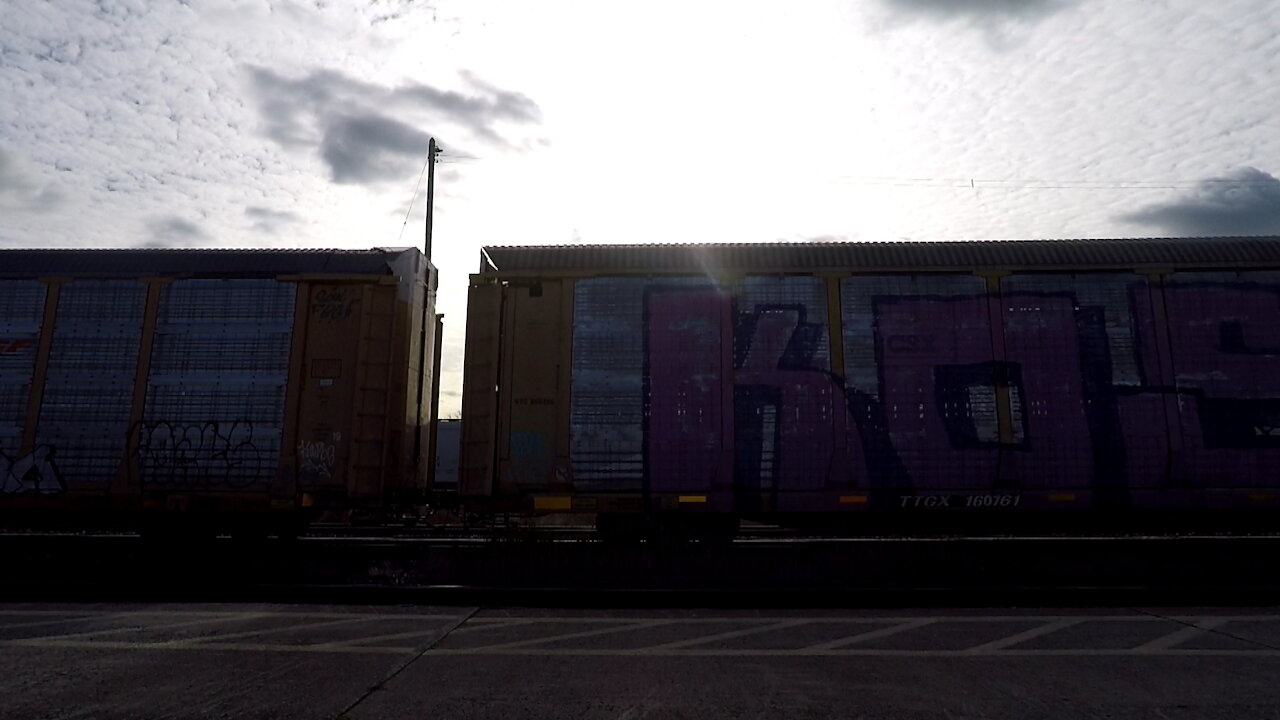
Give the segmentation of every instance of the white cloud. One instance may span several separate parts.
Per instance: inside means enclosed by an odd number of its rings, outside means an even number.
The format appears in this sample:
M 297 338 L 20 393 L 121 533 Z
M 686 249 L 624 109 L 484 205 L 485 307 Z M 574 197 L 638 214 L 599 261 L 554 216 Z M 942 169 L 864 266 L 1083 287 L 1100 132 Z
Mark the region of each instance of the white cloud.
M 65 195 L 53 182 L 45 181 L 37 169 L 14 153 L 0 146 L 0 207 L 10 211 L 20 211 L 25 210 L 37 213 L 45 213 L 55 209 L 64 202 Z
M 1194 185 L 1231 167 L 1280 168 L 1280 144 L 1271 129 L 1279 100 L 1280 16 L 1268 0 L 1146 3 L 1051 0 L 899 0 L 793 3 L 656 1 L 639 6 L 565 0 L 464 2 L 192 0 L 182 3 L 104 2 L 8 3 L 0 29 L 0 244 L 123 246 L 149 243 L 353 247 L 419 242 L 423 229 L 421 189 L 403 226 L 429 134 L 446 148 L 438 169 L 435 251 L 451 349 L 461 343 L 466 281 L 482 244 L 567 242 L 771 241 L 826 236 L 865 240 L 1116 236 L 1140 230 L 1179 231 L 1237 201 Z M 1194 192 L 1186 198 L 1143 182 L 1162 180 Z

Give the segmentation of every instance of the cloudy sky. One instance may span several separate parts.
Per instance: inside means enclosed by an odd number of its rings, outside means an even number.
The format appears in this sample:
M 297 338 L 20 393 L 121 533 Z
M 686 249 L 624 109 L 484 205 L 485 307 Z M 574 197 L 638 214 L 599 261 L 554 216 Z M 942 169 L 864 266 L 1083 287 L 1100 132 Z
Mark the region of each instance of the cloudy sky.
M 423 192 L 410 207 L 431 135 L 445 148 L 438 169 L 434 260 L 441 269 L 440 311 L 447 313 L 445 412 L 456 410 L 466 281 L 484 244 L 1109 237 L 1280 233 L 1280 4 L 1275 0 L 850 0 L 606 3 L 587 0 L 172 0 L 0 0 L 0 246 L 367 247 L 417 244 L 423 232 Z

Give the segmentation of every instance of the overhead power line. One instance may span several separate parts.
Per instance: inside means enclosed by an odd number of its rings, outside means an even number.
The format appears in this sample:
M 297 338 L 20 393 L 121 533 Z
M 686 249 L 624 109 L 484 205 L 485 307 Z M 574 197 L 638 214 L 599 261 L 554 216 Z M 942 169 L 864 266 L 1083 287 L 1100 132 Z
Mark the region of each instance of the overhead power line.
M 431 155 L 428 153 L 428 157 L 424 164 L 415 184 L 398 237 L 396 245 L 400 245 L 404 231 L 416 201 L 421 184 L 429 165 L 431 161 Z
M 1193 189 L 1207 186 L 1275 186 L 1278 182 L 1273 179 L 1258 180 L 1221 178 L 1198 180 L 1079 180 L 1033 179 L 1003 180 L 981 178 L 837 176 L 835 181 L 845 184 L 893 187 L 927 187 L 1033 189 L 1107 190 Z

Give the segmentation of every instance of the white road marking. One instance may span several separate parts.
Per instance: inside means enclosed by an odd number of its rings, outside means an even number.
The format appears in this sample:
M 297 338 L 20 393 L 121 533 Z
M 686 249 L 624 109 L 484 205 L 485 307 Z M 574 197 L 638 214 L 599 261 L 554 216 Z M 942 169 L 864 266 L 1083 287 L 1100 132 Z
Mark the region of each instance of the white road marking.
M 719 657 L 890 657 L 957 658 L 1076 657 L 1111 657 L 1115 656 L 1150 657 L 1280 657 L 1280 650 L 1182 650 L 1176 649 L 1139 653 L 1129 649 L 1074 649 L 1006 650 L 977 654 L 962 650 L 908 650 L 855 648 L 812 651 L 759 649 L 730 650 L 726 649 L 680 649 L 662 652 L 645 652 L 643 648 L 631 650 L 596 649 L 554 649 L 522 648 L 498 649 L 476 648 L 472 649 L 433 649 L 427 655 L 487 655 L 538 656 Z
M 442 625 L 419 630 L 357 638 L 316 644 L 312 647 L 352 647 L 363 646 L 367 643 L 378 643 L 424 636 L 441 632 Z
M 204 638 L 184 638 L 162 642 L 162 644 L 191 644 L 224 643 L 229 640 L 290 631 L 295 630 L 306 630 L 352 624 L 371 621 L 379 616 L 363 615 L 344 619 L 329 620 L 293 625 L 288 625 L 209 636 Z
M 73 640 L 42 642 L 38 640 L 0 641 L 0 647 L 16 647 L 113 650 L 205 651 L 209 650 L 296 653 L 404 654 L 416 652 L 413 648 L 399 647 L 329 645 L 322 644 L 308 645 L 295 645 L 260 643 L 172 642 L 77 641 Z
M 961 658 L 978 659 L 1036 657 L 1225 657 L 1280 658 L 1280 650 L 1189 650 L 1171 649 L 1140 652 L 1130 649 L 1078 649 L 1002 650 L 984 653 L 973 653 L 967 650 L 901 650 L 856 648 L 807 651 L 759 649 L 675 649 L 655 652 L 642 648 L 626 650 L 579 648 L 571 649 L 542 649 L 534 647 L 496 648 L 432 649 L 426 655 L 478 655 L 545 657 L 794 657 L 828 657 Z M 286 653 L 403 655 L 417 653 L 418 649 L 402 646 L 367 646 L 344 644 L 287 645 L 263 643 L 145 643 L 110 641 L 53 641 L 44 643 L 27 640 L 0 641 L 0 647 L 25 647 L 94 650 L 153 651 L 218 651 Z
M 547 624 L 578 626 L 583 630 L 465 648 L 434 648 L 428 655 L 719 657 L 866 657 L 975 658 L 1064 657 L 1280 657 L 1280 651 L 1257 643 L 1257 649 L 1181 649 L 1180 644 L 1233 621 L 1280 623 L 1280 614 L 1172 616 L 1151 615 L 1034 615 L 1027 614 L 908 617 L 750 617 L 734 616 L 702 617 L 524 617 L 476 618 L 455 629 L 453 633 Z M 321 632 L 314 642 L 295 645 L 260 641 L 259 635 L 369 623 L 370 633 L 379 630 L 378 621 L 459 621 L 465 615 L 423 614 L 301 612 L 155 611 L 100 612 L 67 617 L 70 611 L 0 611 L 6 618 L 32 618 L 0 629 L 100 620 L 130 622 L 129 626 L 0 641 L 0 647 L 15 647 L 114 650 L 240 651 L 288 653 L 405 654 L 419 651 L 413 647 L 386 644 L 441 632 L 440 626 L 325 642 Z M 1134 648 L 1114 649 L 1067 648 L 1017 649 L 1021 643 L 1081 624 L 1147 623 L 1174 621 L 1188 624 Z M 1035 627 L 961 650 L 900 649 L 855 647 L 860 643 L 935 624 L 992 624 L 1009 622 L 1038 623 Z M 708 643 L 808 625 L 880 626 L 799 649 L 707 648 Z M 686 627 L 695 632 L 701 626 L 729 623 L 747 627 L 628 649 L 590 647 L 547 647 L 554 644 L 669 626 Z M 110 636 L 250 620 L 302 620 L 311 621 L 218 635 L 150 641 L 120 641 Z M 149 621 L 176 620 L 149 625 Z
M 474 650 L 504 650 L 524 648 L 528 646 L 574 639 L 579 639 L 632 630 L 648 629 L 665 625 L 675 624 L 674 620 L 669 619 L 646 621 L 630 621 L 616 627 L 556 635 L 518 641 L 479 646 Z
M 521 624 L 544 623 L 579 623 L 583 624 L 652 621 L 660 620 L 679 624 L 721 624 L 727 622 L 749 622 L 772 623 L 800 620 L 816 624 L 867 624 L 902 623 L 922 619 L 921 615 L 903 616 L 887 616 L 863 615 L 842 617 L 836 616 L 727 616 L 686 617 L 538 616 L 519 616 L 496 618 L 472 618 L 466 625 L 481 623 L 489 625 L 517 621 Z M 1206 615 L 1184 616 L 1143 614 L 1123 615 L 1110 615 L 1014 614 L 1016 615 L 930 616 L 926 618 L 937 622 L 974 623 L 1045 622 L 1068 619 L 1084 621 L 1167 622 L 1171 620 L 1179 622 L 1193 622 L 1201 620 L 1222 618 L 1228 621 L 1280 622 L 1280 614 L 1262 615 Z
M 99 614 L 68 617 L 6 624 L 0 625 L 0 631 L 31 627 L 88 621 L 102 618 L 107 616 Z
M 454 630 L 450 635 L 480 631 L 484 631 L 498 629 L 504 629 L 512 627 L 525 626 L 537 623 L 538 619 L 521 619 L 498 622 L 483 622 L 479 624 L 475 624 L 475 619 L 468 621 L 462 626 Z
M 730 631 L 657 645 L 643 648 L 640 652 L 647 653 L 652 652 L 657 653 L 694 646 L 716 641 L 743 637 L 755 634 L 807 624 L 808 620 L 800 619 L 795 620 L 766 624 L 755 627 Z
M 85 612 L 95 612 L 93 611 L 59 610 L 44 610 L 8 609 L 6 610 L 0 610 L 0 616 L 28 615 L 32 616 L 75 615 Z M 113 611 L 97 611 L 103 614 L 118 614 Z
M 794 654 L 806 654 L 836 649 L 859 642 L 886 637 L 938 622 L 938 618 L 918 618 L 896 624 L 890 627 L 874 630 L 821 643 L 790 651 Z
M 1195 622 L 1191 625 L 1174 631 L 1131 649 L 1136 653 L 1146 653 L 1167 650 L 1196 637 L 1204 634 L 1228 622 L 1228 618 L 1217 617 L 1203 619 Z
M 1004 649 L 1021 643 L 1031 639 L 1047 635 L 1084 622 L 1085 618 L 1063 618 L 1044 624 L 1040 626 L 983 644 L 967 648 L 966 652 L 977 654 L 982 654 Z
M 257 614 L 234 614 L 217 617 L 210 617 L 173 623 L 151 624 L 137 624 L 119 628 L 114 628 L 63 634 L 27 639 L 33 641 L 50 641 L 80 639 L 110 635 L 152 630 L 163 630 L 248 619 L 257 619 L 264 616 Z M 137 616 L 114 617 L 107 615 L 104 619 L 117 619 L 136 620 Z
M 51 616 L 118 617 L 189 617 L 228 616 L 232 615 L 249 616 L 327 618 L 369 617 L 432 620 L 448 620 L 466 616 L 467 610 L 447 614 L 342 612 L 327 612 L 272 610 L 253 611 L 235 610 L 132 610 L 128 611 L 106 610 L 97 611 L 79 610 L 0 610 L 0 616 L 14 616 L 29 615 L 34 617 Z

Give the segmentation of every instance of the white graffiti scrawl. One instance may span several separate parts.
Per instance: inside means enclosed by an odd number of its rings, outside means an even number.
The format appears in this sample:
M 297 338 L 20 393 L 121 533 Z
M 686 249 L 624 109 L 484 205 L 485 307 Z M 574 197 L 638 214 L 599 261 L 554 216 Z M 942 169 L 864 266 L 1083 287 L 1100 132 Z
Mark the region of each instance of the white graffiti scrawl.
M 14 458 L 0 450 L 0 494 L 18 494 L 22 493 L 45 494 L 57 494 L 66 490 L 54 460 L 54 448 L 47 445 L 41 445 L 25 456 Z
M 333 468 L 336 460 L 336 445 L 322 442 L 310 442 L 304 441 L 299 443 L 298 451 L 302 473 L 304 474 L 328 478 L 332 477 Z

